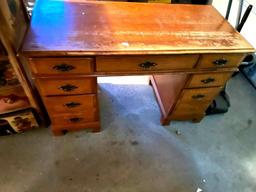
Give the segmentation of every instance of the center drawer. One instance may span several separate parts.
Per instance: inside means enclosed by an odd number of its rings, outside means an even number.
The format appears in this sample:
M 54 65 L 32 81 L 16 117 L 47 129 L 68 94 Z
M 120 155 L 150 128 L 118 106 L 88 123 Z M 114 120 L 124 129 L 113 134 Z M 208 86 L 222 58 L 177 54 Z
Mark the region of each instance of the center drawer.
M 193 68 L 197 61 L 199 57 L 199 55 L 150 55 L 148 56 L 97 56 L 96 59 L 96 71 L 99 72 L 115 72 L 126 71 L 124 72 L 131 71 L 148 71 L 153 70 L 151 71 L 170 70 L 185 69 L 189 69 Z
M 38 78 L 37 80 L 36 78 L 36 84 L 39 89 L 40 92 L 42 96 L 67 95 L 83 94 L 92 93 L 96 93 L 97 86 L 97 82 L 96 78 L 62 78 L 64 79 L 56 78 L 52 78 L 46 79 L 42 78 Z
M 97 98 L 96 94 L 86 94 L 88 95 L 69 96 L 58 96 L 44 97 L 43 99 L 47 109 L 48 113 L 52 114 L 65 113 L 71 113 L 82 112 L 88 110 L 92 110 L 93 108 L 97 108 Z

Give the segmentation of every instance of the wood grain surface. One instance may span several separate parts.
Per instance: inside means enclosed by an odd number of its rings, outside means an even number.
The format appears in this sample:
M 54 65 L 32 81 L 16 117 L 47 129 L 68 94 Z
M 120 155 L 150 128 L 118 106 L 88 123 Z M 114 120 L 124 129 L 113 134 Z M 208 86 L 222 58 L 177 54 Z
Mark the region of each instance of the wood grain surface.
M 34 56 L 41 55 L 49 56 L 50 55 L 96 55 L 147 54 L 163 54 L 204 53 L 214 53 L 230 52 L 234 53 L 253 52 L 254 48 L 221 16 L 215 8 L 210 5 L 153 4 L 145 3 L 111 2 L 103 2 L 79 0 L 38 0 L 35 7 L 30 27 L 25 40 L 23 48 L 23 52 Z

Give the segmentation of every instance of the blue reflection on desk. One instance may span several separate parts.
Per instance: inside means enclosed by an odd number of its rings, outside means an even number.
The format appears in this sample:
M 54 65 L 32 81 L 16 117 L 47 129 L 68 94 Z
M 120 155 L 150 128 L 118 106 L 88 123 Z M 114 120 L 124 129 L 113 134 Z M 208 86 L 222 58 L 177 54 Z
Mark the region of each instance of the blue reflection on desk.
M 40 3 L 37 3 L 34 9 L 34 11 L 32 17 L 31 26 L 30 26 L 34 35 L 36 35 L 40 34 L 40 38 L 39 36 L 35 36 L 35 38 L 37 42 L 38 45 L 43 44 L 46 42 L 48 43 L 62 46 L 61 44 L 66 41 L 67 36 L 63 33 L 59 33 L 60 35 L 57 39 L 55 34 L 54 36 L 54 33 L 58 33 L 58 31 L 65 31 L 66 28 L 70 28 L 72 24 L 72 19 L 69 18 L 71 18 L 73 13 L 71 8 L 72 6 L 66 2 L 62 0 L 55 1 L 53 0 L 50 2 L 46 0 L 40 0 Z

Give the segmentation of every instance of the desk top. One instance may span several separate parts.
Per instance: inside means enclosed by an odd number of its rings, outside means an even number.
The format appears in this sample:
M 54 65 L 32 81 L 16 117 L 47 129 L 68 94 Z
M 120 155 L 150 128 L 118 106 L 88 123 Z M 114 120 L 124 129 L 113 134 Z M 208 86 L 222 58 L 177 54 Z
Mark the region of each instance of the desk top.
M 36 56 L 63 55 L 96 55 L 149 54 L 213 53 L 230 52 L 235 53 L 254 52 L 254 48 L 221 16 L 215 8 L 209 5 L 192 5 L 170 4 L 132 3 L 122 2 L 108 2 L 77 0 L 38 0 L 34 10 L 30 28 L 25 39 L 23 49 L 23 53 Z

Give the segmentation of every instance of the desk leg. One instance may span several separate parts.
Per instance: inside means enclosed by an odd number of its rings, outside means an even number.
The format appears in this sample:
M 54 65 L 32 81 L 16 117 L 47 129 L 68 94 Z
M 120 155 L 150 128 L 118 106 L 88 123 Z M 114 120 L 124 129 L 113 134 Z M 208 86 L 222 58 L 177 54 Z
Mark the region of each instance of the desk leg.
M 161 117 L 161 118 L 160 122 L 161 120 L 161 125 L 166 126 L 170 125 L 171 120 L 167 118 Z
M 92 131 L 92 132 L 96 133 L 101 131 L 100 125 L 99 127 L 95 127 Z
M 54 136 L 61 136 L 65 134 L 66 133 L 61 130 L 53 130 L 52 128 L 52 132 Z
M 183 89 L 187 80 L 188 76 L 187 74 L 163 74 L 159 75 L 152 75 L 150 79 L 150 82 L 152 85 L 153 90 L 158 104 L 162 113 L 161 122 L 162 125 L 169 125 L 171 120 L 169 116 L 170 116 L 172 110 L 176 103 L 179 98 L 179 96 Z

